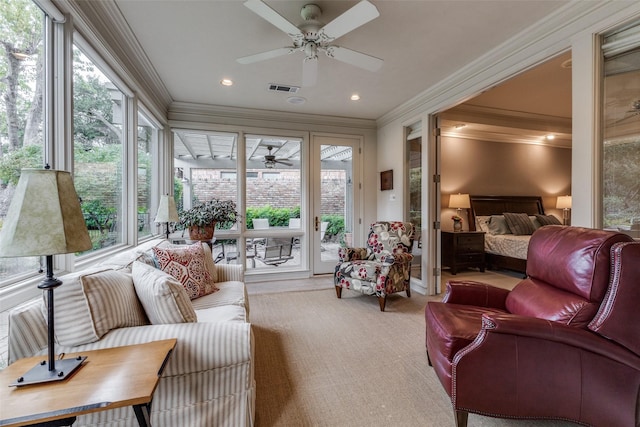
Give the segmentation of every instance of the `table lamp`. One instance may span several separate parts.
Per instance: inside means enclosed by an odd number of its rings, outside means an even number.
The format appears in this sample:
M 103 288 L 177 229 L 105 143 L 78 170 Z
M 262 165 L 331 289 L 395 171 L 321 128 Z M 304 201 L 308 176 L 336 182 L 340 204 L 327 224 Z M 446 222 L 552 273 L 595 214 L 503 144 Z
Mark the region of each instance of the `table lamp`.
M 82 364 L 86 357 L 55 360 L 54 313 L 54 289 L 63 283 L 53 275 L 53 255 L 84 251 L 92 248 L 92 244 L 80 206 L 70 173 L 65 171 L 52 170 L 47 166 L 43 169 L 23 169 L 0 233 L 0 257 L 46 256 L 46 277 L 37 287 L 47 291 L 48 331 L 48 364 L 43 361 L 27 372 L 10 385 L 16 386 L 62 380 L 66 378 Z
M 154 221 L 156 223 L 165 223 L 166 227 L 166 238 L 169 239 L 169 222 L 178 222 L 179 218 L 176 207 L 174 199 L 169 195 L 161 195 L 161 198 L 156 217 Z
M 563 225 L 569 225 L 569 211 L 572 205 L 572 197 L 568 195 L 566 196 L 558 196 L 556 205 L 556 209 L 563 209 Z
M 469 194 L 463 194 L 459 193 L 457 194 L 451 194 L 449 201 L 449 208 L 455 208 L 457 212 L 457 215 L 461 217 L 461 209 L 470 209 L 470 198 Z M 468 212 L 467 215 L 468 217 Z

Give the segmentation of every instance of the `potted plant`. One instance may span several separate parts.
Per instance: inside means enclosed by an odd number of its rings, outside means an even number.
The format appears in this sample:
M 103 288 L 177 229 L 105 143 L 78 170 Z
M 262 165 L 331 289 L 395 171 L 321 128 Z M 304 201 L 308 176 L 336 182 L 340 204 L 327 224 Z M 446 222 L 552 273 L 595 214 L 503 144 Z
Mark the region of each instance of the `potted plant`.
M 196 205 L 189 209 L 180 213 L 180 219 L 178 226 L 185 230 L 189 229 L 189 238 L 192 240 L 212 240 L 216 225 L 220 226 L 229 225 L 235 223 L 238 215 L 235 202 L 228 200 L 222 200 L 214 199 Z

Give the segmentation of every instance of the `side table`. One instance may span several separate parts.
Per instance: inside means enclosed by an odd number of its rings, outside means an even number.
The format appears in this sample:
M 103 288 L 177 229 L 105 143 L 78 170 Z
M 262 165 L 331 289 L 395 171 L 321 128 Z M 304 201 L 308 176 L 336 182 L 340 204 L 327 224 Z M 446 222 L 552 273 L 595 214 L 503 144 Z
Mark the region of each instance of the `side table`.
M 453 275 L 457 273 L 458 268 L 463 267 L 475 267 L 479 268 L 481 272 L 485 272 L 484 232 L 474 231 L 461 231 L 457 232 L 443 231 L 441 233 L 442 250 L 441 255 L 442 261 L 442 265 L 450 267 Z
M 140 344 L 89 351 L 64 356 L 70 358 L 78 355 L 87 356 L 87 361 L 72 375 L 63 381 L 14 387 L 7 386 L 25 372 L 43 360 L 42 356 L 20 359 L 0 372 L 0 426 L 16 427 L 21 426 L 59 426 L 72 425 L 79 415 L 132 405 L 140 426 L 150 427 L 150 411 L 153 395 L 166 364 L 176 344 L 176 338 Z

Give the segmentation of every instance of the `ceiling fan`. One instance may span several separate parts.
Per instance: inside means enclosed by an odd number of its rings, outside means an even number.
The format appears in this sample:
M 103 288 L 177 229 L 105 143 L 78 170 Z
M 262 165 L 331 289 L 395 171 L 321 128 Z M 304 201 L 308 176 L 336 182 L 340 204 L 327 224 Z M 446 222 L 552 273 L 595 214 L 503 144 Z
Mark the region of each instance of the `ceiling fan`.
M 613 125 L 617 125 L 628 120 L 629 119 L 637 116 L 640 115 L 640 100 L 636 100 L 631 103 L 631 108 L 625 112 L 625 116 L 621 119 L 618 120 L 613 123 Z
M 267 146 L 268 152 L 268 154 L 264 156 L 264 161 L 266 169 L 267 168 L 273 168 L 277 165 L 275 164 L 278 163 L 283 164 L 288 166 L 292 166 L 292 163 L 289 162 L 284 159 L 277 159 L 276 156 L 271 153 L 273 149 L 273 146 Z
M 261 0 L 248 0 L 243 4 L 248 8 L 273 25 L 289 35 L 293 41 L 293 46 L 284 47 L 236 59 L 239 63 L 248 64 L 281 56 L 299 51 L 304 52 L 302 86 L 313 86 L 317 81 L 318 51 L 323 52 L 329 57 L 373 72 L 379 70 L 383 63 L 381 59 L 349 49 L 330 44 L 335 40 L 347 33 L 378 17 L 379 13 L 377 9 L 373 4 L 366 0 L 361 1 L 329 23 L 324 25 L 318 20 L 322 12 L 319 6 L 312 4 L 308 4 L 302 7 L 301 12 L 304 22 L 298 28 L 283 17 Z

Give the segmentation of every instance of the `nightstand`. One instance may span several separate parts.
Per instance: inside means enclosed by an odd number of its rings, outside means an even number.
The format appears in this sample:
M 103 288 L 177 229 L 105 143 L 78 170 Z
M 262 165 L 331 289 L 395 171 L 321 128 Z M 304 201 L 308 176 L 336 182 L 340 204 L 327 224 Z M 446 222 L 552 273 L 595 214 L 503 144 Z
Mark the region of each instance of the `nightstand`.
M 462 231 L 458 232 L 442 231 L 441 236 L 442 251 L 441 255 L 442 261 L 442 265 L 450 267 L 453 275 L 457 273 L 458 268 L 465 267 L 474 267 L 479 268 L 481 272 L 485 272 L 484 232 L 474 231 Z

